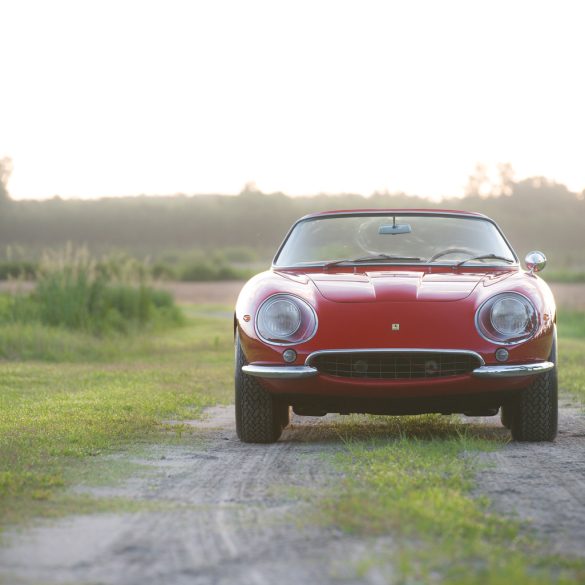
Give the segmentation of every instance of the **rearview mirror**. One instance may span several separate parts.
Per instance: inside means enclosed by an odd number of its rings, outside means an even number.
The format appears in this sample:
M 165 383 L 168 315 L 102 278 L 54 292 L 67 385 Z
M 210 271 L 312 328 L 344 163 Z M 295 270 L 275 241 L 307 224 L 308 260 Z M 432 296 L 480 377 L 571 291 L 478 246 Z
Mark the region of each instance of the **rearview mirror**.
M 542 252 L 536 251 L 532 251 L 526 255 L 525 260 L 526 267 L 530 272 L 531 274 L 535 273 L 540 272 L 545 268 L 547 261 L 545 256 Z
M 392 225 L 384 225 L 380 226 L 378 232 L 382 235 L 388 234 L 392 235 L 409 233 L 412 231 L 410 224 L 396 224 Z

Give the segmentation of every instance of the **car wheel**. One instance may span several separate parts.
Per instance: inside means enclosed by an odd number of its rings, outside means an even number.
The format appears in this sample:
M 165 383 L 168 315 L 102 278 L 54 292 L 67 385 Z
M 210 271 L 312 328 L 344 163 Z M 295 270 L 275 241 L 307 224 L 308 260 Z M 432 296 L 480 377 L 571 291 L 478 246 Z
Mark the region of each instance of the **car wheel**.
M 549 361 L 555 362 L 555 368 L 534 378 L 530 386 L 522 392 L 515 406 L 511 420 L 511 430 L 513 439 L 517 441 L 537 442 L 542 441 L 553 441 L 557 434 L 558 422 L 558 392 L 557 369 L 556 330 Z
M 277 441 L 281 434 L 285 419 L 284 406 L 280 404 L 263 388 L 255 377 L 244 374 L 241 369 L 246 362 L 239 339 L 240 335 L 236 334 L 235 347 L 235 394 L 236 428 L 237 435 L 241 441 L 251 443 L 272 443 Z M 288 406 L 286 406 L 287 419 L 285 424 L 288 424 Z

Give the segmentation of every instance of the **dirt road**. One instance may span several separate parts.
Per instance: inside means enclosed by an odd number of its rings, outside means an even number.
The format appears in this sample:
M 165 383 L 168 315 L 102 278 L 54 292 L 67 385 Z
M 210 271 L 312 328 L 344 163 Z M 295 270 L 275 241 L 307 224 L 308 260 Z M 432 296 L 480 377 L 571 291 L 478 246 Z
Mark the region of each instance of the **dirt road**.
M 494 509 L 508 516 L 530 521 L 530 528 L 547 541 L 551 552 L 585 557 L 585 419 L 583 405 L 564 399 L 561 404 L 558 439 L 553 443 L 511 443 L 501 450 L 480 455 L 489 466 L 479 473 L 477 495 L 486 495 L 493 503 Z M 494 424 L 494 419 L 482 419 L 487 424 Z
M 45 523 L 33 529 L 10 533 L 0 553 L 0 582 L 30 585 L 44 583 L 76 584 L 173 585 L 308 583 L 384 583 L 389 578 L 379 570 L 360 577 L 356 567 L 366 552 L 392 548 L 392 538 L 358 539 L 312 523 L 313 510 L 310 498 L 302 497 L 303 489 L 320 487 L 325 490 L 339 481 L 339 473 L 326 456 L 343 448 L 343 444 L 329 428 L 327 419 L 296 418 L 279 443 L 269 446 L 240 444 L 235 435 L 232 407 L 211 408 L 205 421 L 191 423 L 200 429 L 191 447 L 168 446 L 152 448 L 142 457 L 127 460 L 146 466 L 149 472 L 137 474 L 117 488 L 91 488 L 92 495 L 104 497 L 121 496 L 144 504 L 139 512 L 80 516 Z M 550 541 L 555 550 L 585 555 L 585 416 L 570 405 L 562 405 L 560 438 L 553 444 L 510 444 L 495 453 L 483 455 L 493 466 L 479 472 L 477 494 L 491 497 L 495 511 L 531 520 L 533 529 Z M 477 418 L 474 424 L 487 424 L 497 436 L 503 432 L 498 420 Z
M 19 534 L 11 534 L 12 545 L 0 551 L 0 577 L 11 583 L 46 583 L 155 584 L 219 584 L 326 583 L 322 576 L 339 576 L 345 565 L 343 561 L 353 555 L 357 561 L 365 544 L 309 524 L 302 526 L 296 522 L 311 512 L 304 498 L 294 495 L 295 487 L 327 485 L 336 480 L 336 471 L 324 464 L 323 455 L 341 448 L 340 442 L 327 436 L 312 419 L 296 419 L 294 426 L 285 432 L 282 442 L 269 446 L 241 444 L 236 438 L 233 420 L 233 407 L 213 408 L 207 422 L 193 424 L 201 428 L 201 440 L 191 448 L 168 448 L 152 450 L 146 458 L 134 461 L 151 467 L 151 473 L 141 480 L 136 478 L 118 489 L 92 490 L 94 495 L 127 497 L 146 502 L 156 502 L 159 508 L 135 514 L 111 514 L 75 517 Z

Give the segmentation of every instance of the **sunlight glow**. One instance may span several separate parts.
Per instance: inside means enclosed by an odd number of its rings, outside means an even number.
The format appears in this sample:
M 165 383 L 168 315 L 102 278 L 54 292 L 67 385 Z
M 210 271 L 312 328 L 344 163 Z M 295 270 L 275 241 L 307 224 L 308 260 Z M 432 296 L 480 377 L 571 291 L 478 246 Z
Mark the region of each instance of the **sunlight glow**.
M 401 191 L 432 197 L 460 195 L 476 163 L 511 162 L 518 177 L 543 176 L 563 182 L 577 192 L 585 188 L 585 92 L 583 27 L 585 8 L 581 2 L 559 1 L 456 1 L 370 2 L 324 1 L 105 1 L 101 2 L 2 0 L 0 157 L 11 156 L 15 167 L 8 187 L 14 198 L 85 197 L 138 194 L 237 193 L 250 180 L 265 192 L 282 191 L 290 193 Z

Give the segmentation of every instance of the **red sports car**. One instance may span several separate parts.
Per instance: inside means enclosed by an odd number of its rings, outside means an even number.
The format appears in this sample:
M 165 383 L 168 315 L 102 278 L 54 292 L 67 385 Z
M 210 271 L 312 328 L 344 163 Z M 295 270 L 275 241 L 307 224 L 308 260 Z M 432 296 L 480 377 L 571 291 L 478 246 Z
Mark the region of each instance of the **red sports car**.
M 336 211 L 313 214 L 296 221 L 275 256 L 271 269 L 253 277 L 241 290 L 234 313 L 236 430 L 241 441 L 267 443 L 276 441 L 290 421 L 290 406 L 299 415 L 321 416 L 329 412 L 346 413 L 409 414 L 434 412 L 485 416 L 501 414 L 502 423 L 511 430 L 514 439 L 522 441 L 552 441 L 557 434 L 556 307 L 549 287 L 535 274 L 547 264 L 543 253 L 533 252 L 526 257 L 527 271 L 522 270 L 515 252 L 495 222 L 481 214 L 461 211 L 404 209 Z

